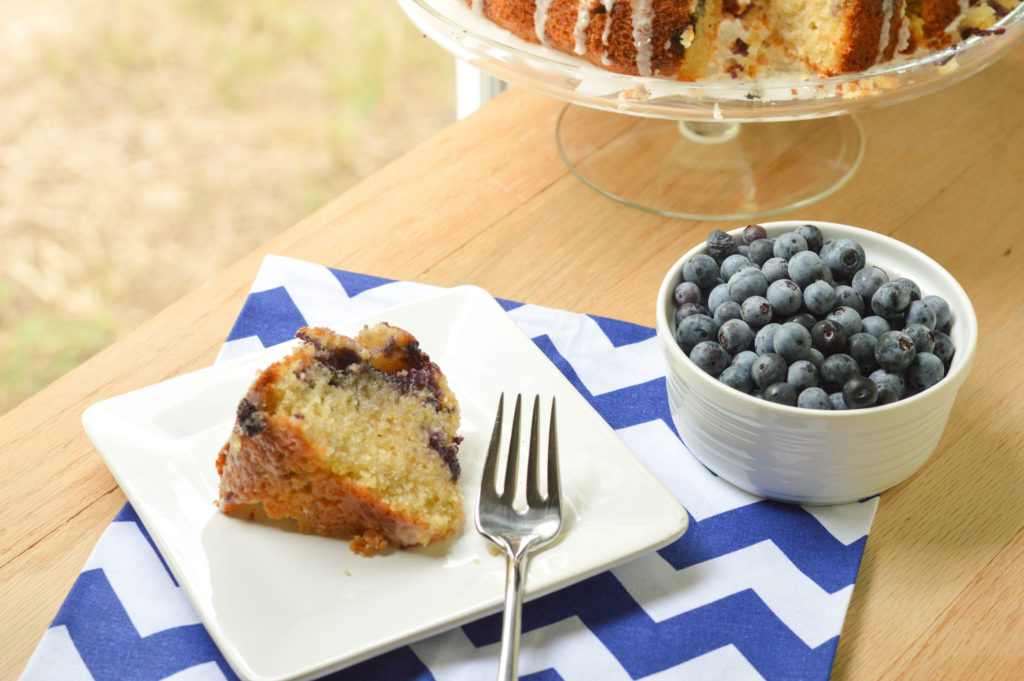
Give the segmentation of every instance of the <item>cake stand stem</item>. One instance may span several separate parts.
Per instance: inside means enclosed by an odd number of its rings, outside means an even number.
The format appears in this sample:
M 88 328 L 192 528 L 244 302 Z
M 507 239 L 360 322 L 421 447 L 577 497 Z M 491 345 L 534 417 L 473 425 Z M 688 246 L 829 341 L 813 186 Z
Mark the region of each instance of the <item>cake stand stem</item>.
M 680 121 L 639 117 L 569 105 L 560 114 L 556 133 L 559 153 L 572 172 L 598 192 L 630 206 L 669 217 L 705 220 L 733 220 L 758 218 L 805 206 L 834 192 L 853 175 L 863 155 L 864 141 L 858 122 L 850 115 L 807 120 L 741 124 L 727 121 Z
M 735 122 L 721 122 L 691 121 L 683 120 L 678 123 L 679 132 L 685 137 L 691 141 L 704 144 L 719 144 L 728 142 L 736 138 L 740 131 L 740 124 Z

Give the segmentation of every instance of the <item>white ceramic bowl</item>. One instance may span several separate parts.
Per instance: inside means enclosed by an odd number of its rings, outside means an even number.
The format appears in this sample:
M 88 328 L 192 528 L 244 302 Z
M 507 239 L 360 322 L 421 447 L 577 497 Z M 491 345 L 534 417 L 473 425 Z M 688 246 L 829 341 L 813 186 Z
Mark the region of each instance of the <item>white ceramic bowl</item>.
M 675 342 L 673 289 L 681 279 L 681 266 L 691 255 L 705 251 L 703 242 L 682 256 L 669 271 L 658 291 L 656 332 L 666 361 L 668 398 L 673 421 L 686 447 L 711 471 L 748 492 L 776 500 L 807 504 L 843 503 L 871 497 L 905 480 L 921 467 L 938 444 L 957 393 L 968 374 L 976 350 L 978 329 L 974 310 L 964 290 L 948 272 L 926 255 L 896 240 L 877 233 L 840 224 L 808 221 L 761 223 L 772 237 L 806 224 L 815 224 L 827 238 L 850 238 L 863 245 L 868 263 L 882 267 L 891 278 L 906 276 L 917 282 L 924 295 L 935 294 L 947 299 L 953 314 L 950 335 L 956 348 L 949 371 L 937 385 L 914 396 L 887 405 L 858 410 L 820 411 L 775 404 L 731 389 L 695 366 Z M 742 228 L 731 232 L 737 239 Z

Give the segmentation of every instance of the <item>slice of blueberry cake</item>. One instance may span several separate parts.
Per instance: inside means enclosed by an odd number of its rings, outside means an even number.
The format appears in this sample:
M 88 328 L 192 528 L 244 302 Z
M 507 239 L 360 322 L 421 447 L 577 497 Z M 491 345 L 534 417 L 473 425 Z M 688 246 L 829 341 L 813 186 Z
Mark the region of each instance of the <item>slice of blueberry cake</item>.
M 369 556 L 391 547 L 423 546 L 454 534 L 461 526 L 463 518 L 458 451 L 459 405 L 439 367 L 420 348 L 416 339 L 404 330 L 382 323 L 364 329 L 353 339 L 323 328 L 302 328 L 296 335 L 304 341 L 287 357 L 262 370 L 239 405 L 231 436 L 220 452 L 216 463 L 220 478 L 220 509 L 228 515 L 246 517 L 260 504 L 268 517 L 294 519 L 302 532 L 350 538 L 352 551 Z

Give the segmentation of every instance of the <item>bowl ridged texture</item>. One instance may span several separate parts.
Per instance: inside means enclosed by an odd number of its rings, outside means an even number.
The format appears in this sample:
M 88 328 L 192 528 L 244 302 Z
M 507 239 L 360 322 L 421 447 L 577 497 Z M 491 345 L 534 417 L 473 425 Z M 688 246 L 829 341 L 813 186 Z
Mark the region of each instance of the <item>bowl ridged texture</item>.
M 674 304 L 671 298 L 683 261 L 704 247 L 695 248 L 681 258 L 666 276 L 659 294 L 657 328 L 666 363 L 669 407 L 676 427 L 687 448 L 710 470 L 737 486 L 757 495 L 783 501 L 811 504 L 843 503 L 873 496 L 908 478 L 923 465 L 939 443 L 958 391 L 967 376 L 977 343 L 977 322 L 969 299 L 954 279 L 942 267 L 918 251 L 883 235 L 843 225 L 815 222 L 828 238 L 853 238 L 865 247 L 868 263 L 883 267 L 892 277 L 907 276 L 917 281 L 924 293 L 944 296 L 952 308 L 954 321 L 951 335 L 957 350 L 947 376 L 933 388 L 893 404 L 863 410 L 817 411 L 774 404 L 732 390 L 697 368 L 675 343 L 673 325 Z M 807 222 L 764 223 L 771 237 Z

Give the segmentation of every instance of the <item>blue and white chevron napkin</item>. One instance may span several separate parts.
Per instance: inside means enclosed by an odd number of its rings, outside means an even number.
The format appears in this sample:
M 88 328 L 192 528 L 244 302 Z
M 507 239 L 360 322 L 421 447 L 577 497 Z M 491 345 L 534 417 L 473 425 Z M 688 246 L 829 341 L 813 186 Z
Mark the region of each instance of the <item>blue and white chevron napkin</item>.
M 832 507 L 803 507 L 770 502 L 747 494 L 714 477 L 684 449 L 668 419 L 662 360 L 653 329 L 612 320 L 529 305 L 501 302 L 510 315 L 687 508 L 690 515 L 690 529 L 672 545 L 525 605 L 520 673 L 531 681 L 590 681 L 594 679 L 823 681 L 827 680 L 878 499 Z M 103 535 L 23 673 L 20 681 L 229 680 L 237 678 L 219 653 L 130 505 L 126 505 Z M 437 292 L 433 287 L 345 272 L 271 255 L 264 262 L 218 362 L 290 339 L 298 327 L 345 315 L 355 319 Z M 501 632 L 498 614 L 397 649 L 324 678 L 332 680 L 423 681 L 472 681 L 492 675 Z

